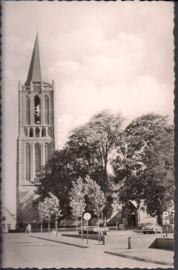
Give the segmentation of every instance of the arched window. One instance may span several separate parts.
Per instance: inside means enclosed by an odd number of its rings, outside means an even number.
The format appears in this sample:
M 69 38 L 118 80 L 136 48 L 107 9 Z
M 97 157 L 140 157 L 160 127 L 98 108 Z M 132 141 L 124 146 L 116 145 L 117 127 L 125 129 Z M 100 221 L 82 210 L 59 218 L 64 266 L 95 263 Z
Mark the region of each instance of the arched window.
M 33 128 L 30 128 L 29 135 L 29 137 L 33 137 Z
M 36 95 L 34 98 L 34 120 L 35 124 L 41 124 L 41 104 L 39 96 Z
M 38 128 L 36 128 L 36 135 L 35 133 L 36 137 L 40 137 L 40 129 Z
M 26 96 L 25 100 L 26 112 L 26 124 L 29 125 L 30 123 L 30 100 L 29 96 Z
M 42 128 L 42 137 L 46 137 L 46 129 L 44 128 Z
M 35 171 L 37 175 L 41 170 L 41 148 L 39 143 L 36 143 L 35 146 Z
M 45 111 L 45 124 L 49 124 L 49 100 L 48 96 L 45 96 L 44 99 L 44 103 L 45 107 L 44 105 Z
M 28 136 L 28 132 L 27 128 L 24 128 L 24 133 L 27 138 Z
M 47 143 L 45 143 L 45 165 L 49 159 L 49 144 Z
M 28 180 L 30 180 L 30 175 L 31 161 L 31 159 L 30 146 L 27 142 L 26 147 L 26 180 L 30 181 Z
M 48 131 L 48 135 L 51 136 L 51 130 L 49 126 Z

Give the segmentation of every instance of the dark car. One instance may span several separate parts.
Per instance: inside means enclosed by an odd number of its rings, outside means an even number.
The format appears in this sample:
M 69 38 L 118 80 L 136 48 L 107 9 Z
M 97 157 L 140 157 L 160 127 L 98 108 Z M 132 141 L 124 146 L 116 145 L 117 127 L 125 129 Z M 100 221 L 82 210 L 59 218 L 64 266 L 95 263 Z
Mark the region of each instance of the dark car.
M 98 232 L 99 232 L 104 235 L 106 235 L 109 230 L 109 228 L 105 227 L 92 226 L 88 226 L 88 233 L 91 234 L 98 234 Z M 82 226 L 84 227 L 79 227 L 78 230 L 80 235 L 82 231 L 83 228 L 83 233 L 86 234 L 87 232 L 87 226 Z

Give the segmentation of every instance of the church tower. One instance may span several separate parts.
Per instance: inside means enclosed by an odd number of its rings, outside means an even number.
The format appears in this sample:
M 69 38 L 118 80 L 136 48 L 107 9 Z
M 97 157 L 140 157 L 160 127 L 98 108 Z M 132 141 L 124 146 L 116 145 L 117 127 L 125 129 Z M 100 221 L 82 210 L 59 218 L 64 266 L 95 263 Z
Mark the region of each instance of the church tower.
M 33 222 L 37 222 L 38 217 L 37 212 L 33 206 L 32 203 L 35 197 L 34 190 L 35 190 L 34 179 L 38 177 L 42 167 L 47 162 L 55 148 L 55 128 L 54 103 L 55 99 L 54 97 L 55 93 L 54 84 L 54 80 L 51 85 L 48 79 L 39 44 L 39 39 L 37 34 L 34 47 L 28 74 L 27 79 L 23 86 L 19 81 L 18 92 L 18 128 L 17 151 L 17 228 L 24 227 L 25 224 Z

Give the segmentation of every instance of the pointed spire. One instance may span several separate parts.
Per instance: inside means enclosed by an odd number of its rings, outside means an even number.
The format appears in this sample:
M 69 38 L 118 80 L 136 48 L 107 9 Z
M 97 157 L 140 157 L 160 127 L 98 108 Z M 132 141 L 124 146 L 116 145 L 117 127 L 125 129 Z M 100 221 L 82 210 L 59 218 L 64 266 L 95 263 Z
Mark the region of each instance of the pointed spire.
M 47 75 L 45 65 L 43 59 L 42 54 L 39 47 L 38 33 L 37 32 L 35 43 L 33 52 L 31 61 L 29 70 L 27 79 L 25 85 L 28 85 L 33 82 L 43 82 L 49 84 L 50 84 Z

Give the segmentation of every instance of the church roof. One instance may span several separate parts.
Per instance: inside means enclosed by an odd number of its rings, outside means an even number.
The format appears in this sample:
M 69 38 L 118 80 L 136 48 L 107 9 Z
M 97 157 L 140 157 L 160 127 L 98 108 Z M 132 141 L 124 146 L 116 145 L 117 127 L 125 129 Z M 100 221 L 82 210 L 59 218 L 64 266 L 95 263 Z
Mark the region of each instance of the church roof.
M 39 40 L 38 35 L 37 33 L 35 43 L 32 56 L 29 70 L 27 79 L 25 85 L 29 85 L 32 82 L 36 82 L 34 83 L 43 82 L 49 84 L 50 84 L 48 79 L 44 62 L 42 55 L 42 53 L 39 46 Z
M 1 209 L 2 213 L 4 209 L 14 220 L 16 220 L 15 215 L 10 213 L 10 212 L 7 208 L 3 206 Z

